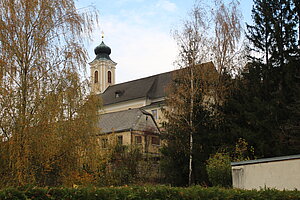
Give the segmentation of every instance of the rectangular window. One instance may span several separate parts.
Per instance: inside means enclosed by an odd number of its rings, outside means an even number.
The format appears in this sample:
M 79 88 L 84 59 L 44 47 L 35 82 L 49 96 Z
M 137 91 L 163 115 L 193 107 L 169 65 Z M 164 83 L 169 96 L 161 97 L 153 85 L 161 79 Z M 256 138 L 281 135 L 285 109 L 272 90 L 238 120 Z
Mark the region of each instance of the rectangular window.
M 123 145 L 123 136 L 118 136 L 117 139 L 117 144 L 119 145 Z
M 160 139 L 157 137 L 152 137 L 151 139 L 151 143 L 154 145 L 160 145 Z
M 102 139 L 102 145 L 101 143 L 102 148 L 107 148 L 108 146 L 108 139 L 106 138 L 104 139 Z
M 141 144 L 142 142 L 142 136 L 135 136 L 135 144 Z
M 155 110 L 151 110 L 152 115 L 156 121 L 157 118 L 158 120 L 157 110 L 158 109 L 153 109 Z

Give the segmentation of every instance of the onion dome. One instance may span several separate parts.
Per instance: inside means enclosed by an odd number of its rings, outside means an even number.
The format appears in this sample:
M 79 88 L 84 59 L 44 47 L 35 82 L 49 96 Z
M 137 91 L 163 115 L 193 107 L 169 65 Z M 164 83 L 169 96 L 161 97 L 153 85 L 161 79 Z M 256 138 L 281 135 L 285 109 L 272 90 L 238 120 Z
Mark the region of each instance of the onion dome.
M 100 45 L 97 46 L 94 50 L 94 51 L 96 55 L 95 61 L 96 60 L 110 60 L 112 59 L 108 56 L 111 54 L 111 48 L 104 44 L 103 40 Z
M 111 54 L 111 50 L 110 47 L 106 46 L 102 40 L 102 43 L 94 49 L 94 51 L 96 55 L 101 54 L 106 54 L 110 55 Z

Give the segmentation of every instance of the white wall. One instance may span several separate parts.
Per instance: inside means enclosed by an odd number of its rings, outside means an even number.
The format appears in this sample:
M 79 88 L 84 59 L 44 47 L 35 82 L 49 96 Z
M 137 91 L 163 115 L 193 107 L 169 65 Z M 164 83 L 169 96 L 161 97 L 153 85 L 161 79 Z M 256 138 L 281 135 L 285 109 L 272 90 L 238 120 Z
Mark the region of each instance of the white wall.
M 104 113 L 116 112 L 119 111 L 131 109 L 138 108 L 142 107 L 146 105 L 146 101 L 145 98 L 140 98 L 138 99 L 130 100 L 118 103 L 107 105 L 102 107 L 104 108 L 102 109 Z
M 292 190 L 296 189 L 300 190 L 300 157 L 299 159 L 283 160 L 268 162 L 264 162 L 258 163 L 248 164 L 237 166 L 232 166 L 232 170 L 233 186 L 234 188 L 249 189 L 258 189 L 266 187 L 269 188 L 275 188 L 281 190 L 285 189 L 288 190 Z

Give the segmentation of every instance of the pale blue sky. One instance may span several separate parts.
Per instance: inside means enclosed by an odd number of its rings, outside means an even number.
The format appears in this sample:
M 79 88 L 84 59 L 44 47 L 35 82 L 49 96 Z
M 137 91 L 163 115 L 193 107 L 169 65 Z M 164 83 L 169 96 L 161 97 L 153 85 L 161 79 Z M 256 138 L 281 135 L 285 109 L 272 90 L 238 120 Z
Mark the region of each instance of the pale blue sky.
M 118 63 L 116 67 L 116 82 L 118 83 L 148 76 L 176 69 L 173 63 L 176 60 L 177 50 L 176 44 L 170 33 L 171 30 L 180 27 L 182 20 L 186 19 L 190 10 L 194 4 L 195 0 L 76 0 L 77 9 L 91 5 L 96 7 L 100 14 L 100 27 L 93 32 L 93 41 L 86 45 L 91 61 L 95 58 L 93 49 L 101 43 L 101 31 L 104 31 L 105 36 L 104 41 L 112 50 L 111 59 Z M 243 22 L 251 23 L 251 18 L 252 0 L 241 0 L 240 7 L 242 13 L 244 17 Z M 209 4 L 213 1 L 202 1 Z

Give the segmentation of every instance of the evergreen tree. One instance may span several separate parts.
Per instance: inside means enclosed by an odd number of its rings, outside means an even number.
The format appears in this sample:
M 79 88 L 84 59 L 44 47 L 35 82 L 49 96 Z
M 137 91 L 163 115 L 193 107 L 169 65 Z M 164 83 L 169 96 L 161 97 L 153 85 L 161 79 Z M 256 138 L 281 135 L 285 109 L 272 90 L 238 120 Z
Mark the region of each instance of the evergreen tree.
M 254 146 L 257 157 L 284 155 L 299 153 L 299 142 L 300 138 L 299 125 L 299 49 L 297 45 L 298 29 L 299 19 L 297 15 L 297 7 L 294 0 L 276 0 L 272 1 L 260 0 L 256 0 L 252 11 L 253 15 L 254 25 L 248 25 L 248 32 L 247 37 L 250 42 L 250 48 L 252 52 L 249 63 L 245 72 L 241 78 L 236 80 L 237 84 L 237 88 L 233 93 L 232 97 L 226 103 L 224 108 L 227 115 L 228 122 L 227 125 L 231 131 L 231 134 L 246 138 L 249 143 Z
M 252 16 L 254 21 L 254 25 L 247 25 L 248 32 L 247 37 L 251 44 L 250 49 L 257 54 L 249 57 L 254 61 L 266 64 L 268 69 L 272 67 L 281 67 L 291 59 L 296 56 L 297 51 L 298 53 L 297 42 L 297 21 L 299 20 L 296 12 L 297 8 L 292 0 L 276 0 L 272 1 L 264 0 L 254 0 L 254 6 L 252 12 Z M 259 58 L 258 55 L 262 55 Z

